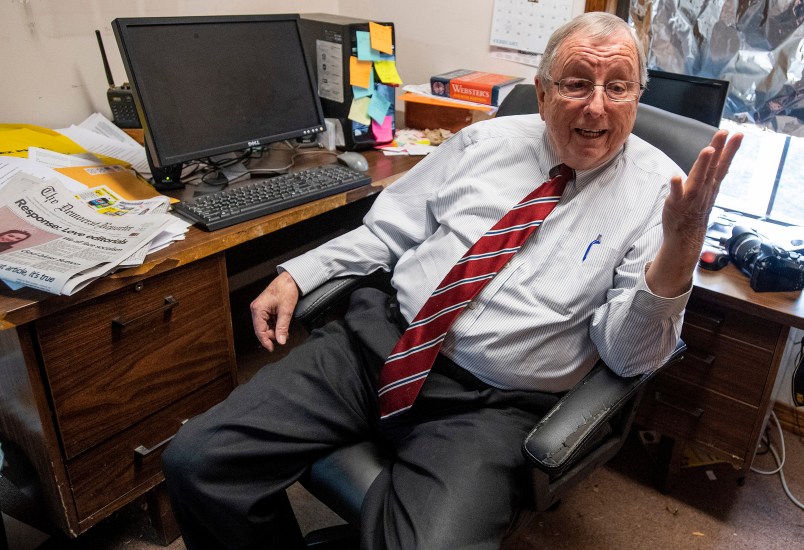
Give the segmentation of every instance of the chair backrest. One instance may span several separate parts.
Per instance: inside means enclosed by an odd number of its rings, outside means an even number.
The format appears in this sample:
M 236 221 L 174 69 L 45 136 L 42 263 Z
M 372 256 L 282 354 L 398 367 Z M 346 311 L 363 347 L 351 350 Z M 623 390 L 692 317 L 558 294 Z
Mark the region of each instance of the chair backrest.
M 685 172 L 689 172 L 701 149 L 708 145 L 717 128 L 701 122 L 648 105 L 639 103 L 633 134 L 653 145 L 664 152 Z M 496 117 L 518 114 L 534 114 L 538 112 L 535 84 L 518 84 L 509 93 L 499 108 Z

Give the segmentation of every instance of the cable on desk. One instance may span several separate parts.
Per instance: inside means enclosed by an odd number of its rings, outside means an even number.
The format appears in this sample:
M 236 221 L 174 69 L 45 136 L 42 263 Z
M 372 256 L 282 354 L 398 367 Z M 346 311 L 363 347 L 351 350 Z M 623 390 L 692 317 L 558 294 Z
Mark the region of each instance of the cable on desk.
M 203 184 L 218 187 L 222 190 L 232 183 L 248 176 L 272 176 L 286 173 L 295 166 L 297 159 L 303 156 L 314 155 L 325 155 L 338 156 L 338 152 L 324 149 L 321 145 L 316 143 L 309 146 L 317 149 L 309 151 L 303 151 L 303 146 L 287 140 L 264 147 L 257 147 L 246 149 L 239 155 L 219 161 L 215 161 L 210 158 L 190 162 L 186 164 L 182 177 L 186 184 L 196 186 Z M 261 159 L 265 152 L 276 151 L 287 151 L 291 154 L 289 163 L 283 166 L 272 168 L 265 168 L 247 169 L 252 161 Z M 237 164 L 241 163 L 247 168 L 245 172 L 233 179 L 227 180 L 216 180 L 212 175 L 217 173 L 220 169 Z M 201 173 L 190 180 L 189 176 L 198 172 Z M 186 166 L 194 166 L 188 174 Z M 280 148 L 279 143 L 285 146 Z

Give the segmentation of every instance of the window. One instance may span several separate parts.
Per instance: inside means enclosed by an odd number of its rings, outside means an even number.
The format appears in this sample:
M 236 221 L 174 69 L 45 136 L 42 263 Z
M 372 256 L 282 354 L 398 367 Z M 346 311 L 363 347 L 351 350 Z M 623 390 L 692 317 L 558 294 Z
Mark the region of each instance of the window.
M 720 126 L 731 133 L 739 131 L 745 135 L 742 146 L 733 162 L 728 175 L 724 180 L 717 201 L 717 206 L 730 210 L 735 210 L 752 216 L 790 224 L 804 225 L 804 147 L 804 139 L 781 134 L 752 125 L 740 124 L 724 119 Z
M 804 138 L 787 136 L 788 146 L 780 166 L 780 175 L 770 215 L 772 219 L 797 225 L 804 225 Z

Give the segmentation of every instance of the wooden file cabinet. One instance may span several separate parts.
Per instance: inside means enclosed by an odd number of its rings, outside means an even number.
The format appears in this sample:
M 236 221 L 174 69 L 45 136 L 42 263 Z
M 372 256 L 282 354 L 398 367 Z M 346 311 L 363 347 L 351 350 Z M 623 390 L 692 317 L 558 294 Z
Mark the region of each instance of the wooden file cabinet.
M 0 428 L 22 444 L 38 472 L 54 520 L 67 534 L 78 535 L 126 503 L 158 486 L 163 480 L 160 465 L 161 452 L 183 422 L 225 398 L 237 381 L 224 258 L 221 253 L 160 275 L 139 280 L 112 292 L 34 321 L 17 331 L 18 342 L 11 341 L 15 331 L 2 331 L 5 360 L 14 346 L 18 362 L 2 364 L 4 372 L 12 374 L 12 381 L 0 390 Z M 152 518 L 172 518 L 166 510 L 152 510 Z M 154 508 L 165 502 L 164 495 L 149 502 Z M 175 537 L 176 531 L 162 534 L 166 540 Z
M 637 415 L 636 424 L 664 435 L 665 463 L 659 482 L 666 490 L 671 487 L 679 470 L 685 444 L 691 444 L 719 459 L 730 463 L 744 475 L 749 469 L 771 407 L 772 390 L 790 327 L 760 308 L 732 307 L 729 301 L 706 293 L 696 287 L 688 305 L 682 335 L 688 346 L 684 359 L 658 375 L 648 387 Z M 754 299 L 763 300 L 763 294 L 755 293 Z

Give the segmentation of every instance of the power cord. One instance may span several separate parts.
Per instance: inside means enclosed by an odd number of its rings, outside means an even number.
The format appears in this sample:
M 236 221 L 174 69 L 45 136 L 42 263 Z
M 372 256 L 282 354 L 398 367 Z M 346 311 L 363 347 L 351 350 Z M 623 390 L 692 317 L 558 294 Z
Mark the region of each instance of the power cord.
M 750 469 L 753 472 L 764 475 L 770 475 L 779 474 L 782 486 L 785 493 L 794 504 L 804 511 L 804 505 L 794 497 L 789 488 L 785 479 L 783 469 L 786 459 L 786 454 L 783 431 L 780 422 L 772 410 L 770 414 L 777 427 L 781 446 L 781 458 L 772 443 L 769 434 L 766 435 L 768 441 L 767 445 L 777 465 L 776 469 L 769 471 L 760 470 L 752 465 Z

